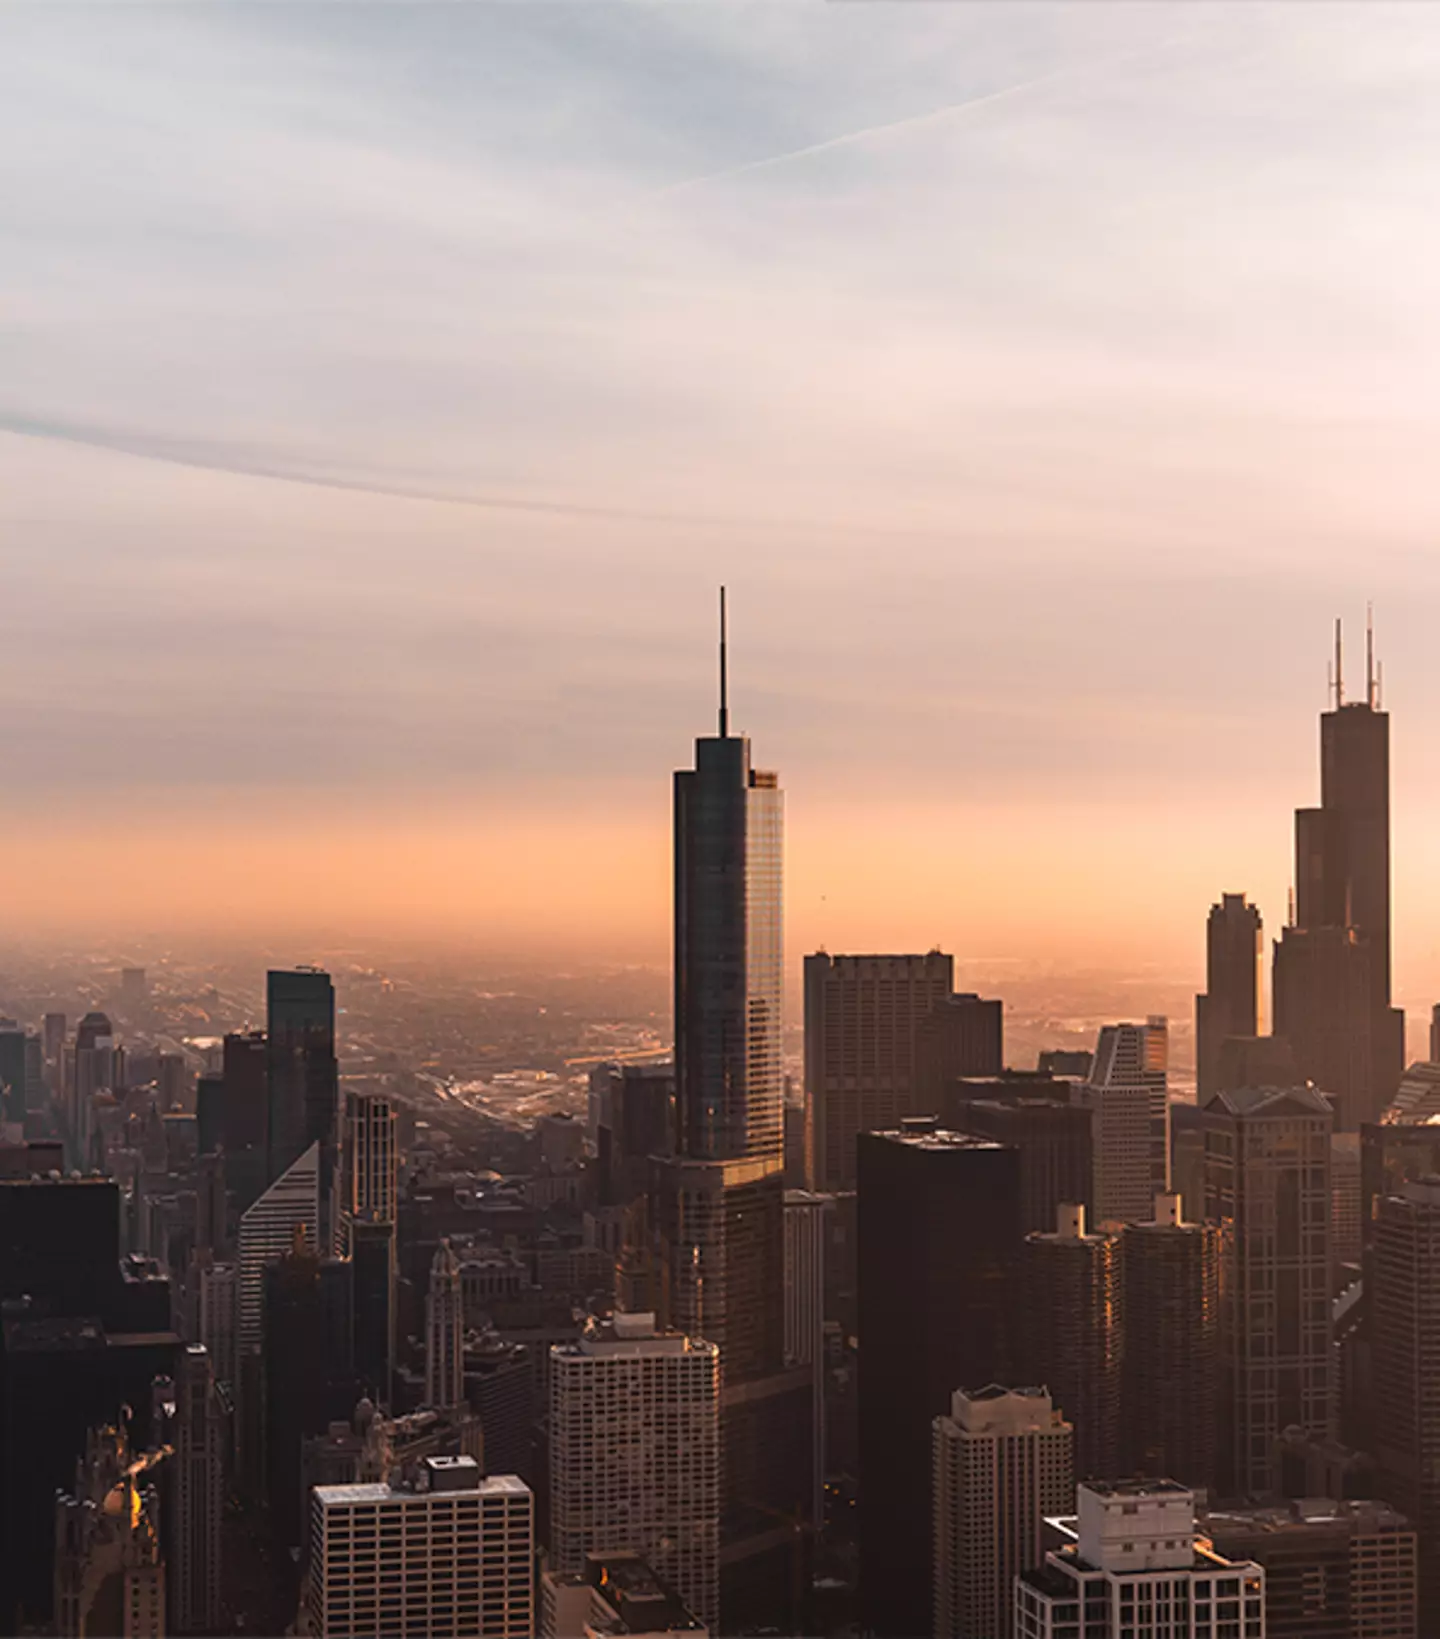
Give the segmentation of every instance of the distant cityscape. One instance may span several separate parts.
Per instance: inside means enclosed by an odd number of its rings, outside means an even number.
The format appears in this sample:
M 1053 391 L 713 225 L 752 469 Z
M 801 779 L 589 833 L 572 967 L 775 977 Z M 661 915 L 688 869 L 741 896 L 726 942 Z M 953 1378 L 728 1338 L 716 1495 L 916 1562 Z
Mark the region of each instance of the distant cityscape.
M 1172 979 L 971 970 L 950 951 L 784 953 L 784 792 L 730 723 L 723 593 L 718 724 L 673 779 L 674 964 L 556 974 L 334 952 L 322 967 L 158 951 L 147 962 L 16 948 L 0 973 L 0 1622 L 5 1632 L 89 1635 L 527 1636 L 781 1634 L 1001 1639 L 1422 1639 L 1440 1629 L 1440 1015 L 1425 1059 L 1409 1064 L 1390 971 L 1389 730 L 1369 631 L 1362 693 L 1347 697 L 1339 629 L 1320 735 L 1320 802 L 1295 810 L 1295 892 L 1273 940 L 1267 1017 L 1264 917 L 1237 884 L 1220 884 L 1205 926 L 1205 990 L 1191 998 Z

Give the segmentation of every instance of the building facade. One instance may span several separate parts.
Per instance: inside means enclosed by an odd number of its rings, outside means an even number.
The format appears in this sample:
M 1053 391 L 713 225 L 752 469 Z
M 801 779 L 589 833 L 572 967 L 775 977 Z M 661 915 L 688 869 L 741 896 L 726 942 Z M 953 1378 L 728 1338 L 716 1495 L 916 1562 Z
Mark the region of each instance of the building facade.
M 1168 1188 L 1169 1140 L 1169 1110 L 1167 1086 L 1168 1031 L 1165 1019 L 1153 1017 L 1143 1025 L 1125 1023 L 1101 1028 L 1091 1075 L 1076 1091 L 1077 1100 L 1093 1111 L 1094 1199 L 1096 1228 L 1150 1220 L 1155 1194 Z
M 1203 1099 L 1220 1089 L 1219 1072 L 1221 1049 L 1228 1038 L 1257 1038 L 1260 1028 L 1260 968 L 1263 933 L 1259 909 L 1248 903 L 1244 894 L 1224 893 L 1208 914 L 1206 942 L 1206 991 L 1196 997 L 1196 1050 L 1198 1098 Z

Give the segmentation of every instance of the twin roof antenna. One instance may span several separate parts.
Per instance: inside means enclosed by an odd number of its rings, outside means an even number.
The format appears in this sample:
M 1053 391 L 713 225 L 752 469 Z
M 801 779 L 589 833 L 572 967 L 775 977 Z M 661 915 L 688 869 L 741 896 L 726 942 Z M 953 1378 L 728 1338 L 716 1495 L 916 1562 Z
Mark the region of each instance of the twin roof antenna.
M 1374 655 L 1373 604 L 1367 602 L 1366 633 L 1366 686 L 1365 702 L 1370 710 L 1380 710 L 1382 670 Z M 1329 668 L 1329 688 L 1335 710 L 1344 705 L 1342 621 L 1337 617 L 1335 624 L 1335 639 L 1334 658 Z

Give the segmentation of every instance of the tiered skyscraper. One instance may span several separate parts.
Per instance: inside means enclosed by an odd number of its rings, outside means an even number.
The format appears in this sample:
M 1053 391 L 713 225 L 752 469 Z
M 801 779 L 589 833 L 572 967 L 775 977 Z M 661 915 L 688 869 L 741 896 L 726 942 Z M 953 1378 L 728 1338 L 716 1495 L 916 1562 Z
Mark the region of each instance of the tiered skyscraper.
M 1379 681 L 1368 631 L 1365 699 L 1344 699 L 1340 629 L 1337 621 L 1333 708 L 1321 716 L 1321 806 L 1296 811 L 1295 917 L 1274 948 L 1274 1033 L 1289 1040 L 1299 1074 L 1329 1094 L 1336 1107 L 1336 1130 L 1354 1130 L 1363 1122 L 1377 1119 L 1399 1083 L 1404 1061 L 1404 1017 L 1391 1003 L 1390 865 L 1389 853 L 1389 717 L 1380 707 Z
M 797 1581 L 793 1559 L 805 1527 L 810 1494 L 810 1370 L 786 1366 L 784 1356 L 782 798 L 776 775 L 752 767 L 749 739 L 729 732 L 723 593 L 719 733 L 696 741 L 696 766 L 674 777 L 674 1004 L 677 1155 L 659 1168 L 656 1210 L 670 1328 L 719 1345 L 722 1391 L 724 1543 L 721 1603 L 727 1625 L 789 1618 L 776 1604 Z

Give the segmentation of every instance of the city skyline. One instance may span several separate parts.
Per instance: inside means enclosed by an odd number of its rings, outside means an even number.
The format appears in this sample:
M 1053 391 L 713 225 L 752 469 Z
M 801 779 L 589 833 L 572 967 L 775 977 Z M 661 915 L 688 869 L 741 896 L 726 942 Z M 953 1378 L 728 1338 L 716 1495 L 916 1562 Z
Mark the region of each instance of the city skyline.
M 17 865 L 17 912 L 38 928 L 341 927 L 658 956 L 665 945 L 664 799 L 651 771 L 674 763 L 708 697 L 709 588 L 725 578 L 736 597 L 736 713 L 790 783 L 790 948 L 911 949 L 1199 966 L 1203 912 L 1220 891 L 1245 891 L 1277 930 L 1290 880 L 1286 811 L 1310 780 L 1329 618 L 1375 597 L 1395 716 L 1396 981 L 1411 1006 L 1436 988 L 1440 853 L 1424 832 L 1433 792 L 1424 745 L 1440 701 L 1426 620 L 1436 519 L 1424 480 L 1437 340 L 1428 297 L 1437 252 L 1417 171 L 1440 32 L 1422 9 L 1215 7 L 1172 17 L 1127 7 L 748 13 L 602 8 L 563 33 L 540 15 L 451 7 L 415 24 L 399 71 L 390 14 L 212 7 L 185 18 L 131 7 L 78 38 L 42 7 L 7 11 L 4 116 L 35 132 L 4 243 L 19 319 L 0 443 L 9 563 L 0 686 L 11 765 L 0 842 Z M 109 234 L 103 284 L 67 256 L 88 222 Z M 549 82 L 571 94 L 565 121 L 546 122 L 534 91 Z M 484 63 L 484 98 L 456 83 L 453 62 Z

